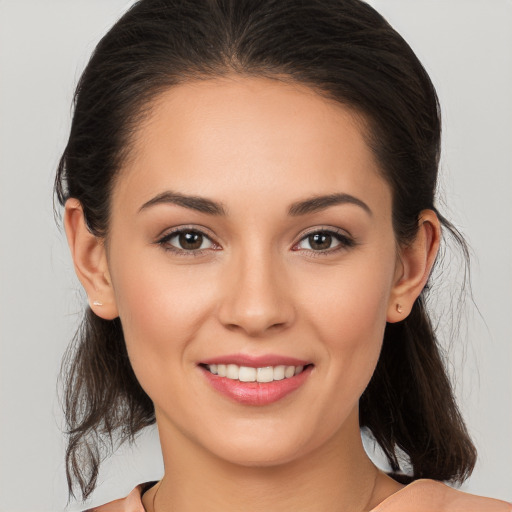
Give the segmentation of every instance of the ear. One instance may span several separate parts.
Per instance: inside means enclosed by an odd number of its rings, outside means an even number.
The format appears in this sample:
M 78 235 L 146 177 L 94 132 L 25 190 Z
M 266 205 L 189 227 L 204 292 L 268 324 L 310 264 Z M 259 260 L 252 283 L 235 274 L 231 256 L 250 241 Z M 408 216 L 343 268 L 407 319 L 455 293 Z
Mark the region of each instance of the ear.
M 417 234 L 413 242 L 400 249 L 395 276 L 395 280 L 390 297 L 388 305 L 387 321 L 391 323 L 401 321 L 409 315 L 414 303 L 426 284 L 436 257 L 439 248 L 441 233 L 440 221 L 433 210 L 423 210 L 420 214 Z
M 118 316 L 114 293 L 108 267 L 106 251 L 103 239 L 95 236 L 89 230 L 86 224 L 82 207 L 77 199 L 71 198 L 66 201 L 65 208 L 64 223 L 68 244 L 70 248 L 76 274 L 88 295 L 89 305 L 96 315 L 107 320 L 112 320 Z

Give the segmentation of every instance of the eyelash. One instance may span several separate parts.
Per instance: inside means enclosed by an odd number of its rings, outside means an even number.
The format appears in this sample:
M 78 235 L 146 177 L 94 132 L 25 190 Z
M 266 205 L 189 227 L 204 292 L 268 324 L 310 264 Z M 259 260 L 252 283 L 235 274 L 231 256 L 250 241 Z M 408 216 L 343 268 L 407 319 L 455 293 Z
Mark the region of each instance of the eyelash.
M 217 246 L 206 233 L 196 228 L 182 227 L 169 232 L 155 242 L 165 250 L 181 256 L 190 256 L 195 257 L 203 255 L 203 253 L 212 248 L 193 250 L 180 249 L 170 244 L 170 240 L 182 234 L 197 234 L 209 240 L 215 251 Z M 306 234 L 293 246 L 295 247 L 313 235 L 320 234 L 331 236 L 339 242 L 339 245 L 329 249 L 316 251 L 311 249 L 307 251 L 314 257 L 328 256 L 343 250 L 349 249 L 355 246 L 356 242 L 351 236 L 331 228 L 317 229 Z M 301 249 L 291 249 L 297 251 Z
M 311 249 L 307 250 L 312 257 L 320 257 L 327 256 L 352 248 L 356 245 L 356 241 L 349 235 L 343 232 L 335 230 L 331 228 L 320 228 L 307 233 L 293 246 L 295 247 L 313 235 L 321 234 L 330 236 L 339 242 L 338 246 L 324 250 L 318 250 L 316 251 Z
M 196 228 L 188 227 L 182 227 L 171 231 L 167 233 L 161 238 L 155 242 L 159 245 L 166 251 L 171 252 L 180 256 L 190 256 L 194 257 L 201 256 L 208 249 L 190 250 L 180 249 L 170 244 L 169 241 L 174 238 L 182 234 L 197 234 L 209 240 L 214 247 L 218 247 L 211 239 L 207 234 L 200 230 Z

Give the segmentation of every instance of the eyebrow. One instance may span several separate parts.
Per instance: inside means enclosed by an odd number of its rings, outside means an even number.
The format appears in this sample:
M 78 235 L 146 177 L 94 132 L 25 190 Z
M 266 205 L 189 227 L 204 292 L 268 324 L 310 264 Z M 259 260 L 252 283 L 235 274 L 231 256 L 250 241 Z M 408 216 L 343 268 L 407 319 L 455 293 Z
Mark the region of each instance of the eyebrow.
M 187 195 L 176 192 L 166 191 L 156 196 L 145 203 L 140 207 L 139 212 L 156 205 L 163 204 L 173 204 L 198 211 L 206 214 L 218 216 L 226 216 L 226 210 L 223 204 L 203 197 Z M 289 208 L 288 215 L 296 217 L 324 210 L 332 206 L 346 204 L 352 204 L 358 206 L 371 216 L 374 215 L 368 205 L 361 200 L 351 195 L 343 193 L 337 193 L 321 196 L 317 196 L 293 203 Z
M 170 191 L 166 191 L 156 196 L 142 205 L 139 210 L 139 212 L 152 206 L 162 204 L 173 204 L 198 211 L 206 214 L 218 216 L 226 216 L 226 211 L 222 204 L 209 199 L 197 196 L 186 195 L 179 193 Z
M 371 216 L 374 214 L 366 203 L 359 199 L 351 195 L 343 193 L 337 193 L 335 194 L 317 196 L 301 201 L 293 203 L 290 207 L 288 213 L 291 216 L 299 216 L 320 211 L 335 205 L 348 204 L 352 204 L 360 207 Z

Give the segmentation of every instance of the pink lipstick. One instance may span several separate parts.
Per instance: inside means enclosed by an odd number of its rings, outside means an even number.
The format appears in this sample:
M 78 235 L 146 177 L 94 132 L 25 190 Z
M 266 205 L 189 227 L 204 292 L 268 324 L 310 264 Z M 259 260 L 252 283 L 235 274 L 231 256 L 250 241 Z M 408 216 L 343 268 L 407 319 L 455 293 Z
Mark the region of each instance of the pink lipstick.
M 270 404 L 279 400 L 296 390 L 304 384 L 311 373 L 313 366 L 309 361 L 284 356 L 272 355 L 251 356 L 239 354 L 216 357 L 202 361 L 198 366 L 207 381 L 216 391 L 241 404 L 259 406 Z

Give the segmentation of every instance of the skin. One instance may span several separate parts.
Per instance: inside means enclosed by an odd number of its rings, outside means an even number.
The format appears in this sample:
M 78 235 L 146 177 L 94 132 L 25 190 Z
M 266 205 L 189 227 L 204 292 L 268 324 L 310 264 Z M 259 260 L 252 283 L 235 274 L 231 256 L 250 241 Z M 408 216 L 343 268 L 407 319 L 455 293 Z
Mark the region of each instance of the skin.
M 391 193 L 364 138 L 364 122 L 350 109 L 325 99 L 304 86 L 269 79 L 232 77 L 179 85 L 160 95 L 134 138 L 131 156 L 122 168 L 113 193 L 109 240 L 97 239 L 86 229 L 80 204 L 73 198 L 66 203 L 65 226 L 77 273 L 88 294 L 92 310 L 106 320 L 120 316 L 130 359 L 139 382 L 154 402 L 165 466 L 165 478 L 144 496 L 145 510 L 167 511 L 294 510 L 330 512 L 370 510 L 402 487 L 376 468 L 363 450 L 358 423 L 358 402 L 377 364 L 386 323 L 403 320 L 425 284 L 439 246 L 440 226 L 433 211 L 422 212 L 415 241 L 406 247 L 398 247 L 391 221 Z M 234 353 L 284 355 L 312 361 L 314 368 L 304 385 L 276 403 L 258 407 L 235 403 L 209 387 L 197 365 L 203 359 Z M 213 215 L 167 202 L 141 207 L 166 191 L 208 198 L 222 205 L 226 215 Z M 289 215 L 289 205 L 313 197 L 340 193 L 349 195 L 366 204 L 342 203 L 298 216 Z M 176 226 L 203 231 L 202 251 L 172 252 L 180 247 L 178 237 L 161 241 Z M 333 230 L 345 237 L 320 250 L 307 235 Z

